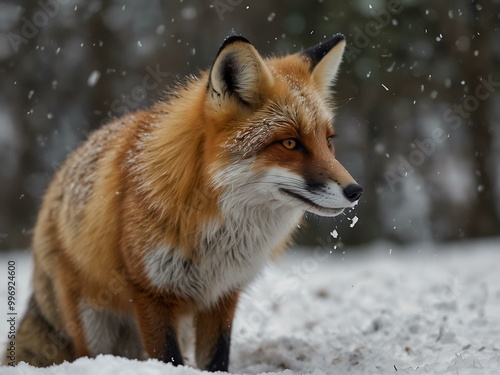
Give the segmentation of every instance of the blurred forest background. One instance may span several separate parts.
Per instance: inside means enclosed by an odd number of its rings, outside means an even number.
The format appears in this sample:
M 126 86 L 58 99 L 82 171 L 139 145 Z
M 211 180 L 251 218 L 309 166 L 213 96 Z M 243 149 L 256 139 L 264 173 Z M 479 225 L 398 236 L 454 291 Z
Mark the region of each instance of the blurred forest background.
M 224 37 L 234 33 L 246 36 L 263 55 L 293 53 L 316 44 L 338 32 L 346 34 L 348 45 L 336 88 L 337 116 L 337 156 L 366 191 L 353 212 L 335 219 L 308 218 L 309 224 L 299 233 L 299 243 L 336 242 L 328 233 L 336 228 L 343 243 L 359 243 L 382 239 L 400 242 L 443 241 L 500 234 L 500 78 L 500 0 L 444 0 L 272 1 L 216 0 L 152 1 L 114 0 L 0 0 L 0 248 L 27 248 L 44 190 L 59 164 L 87 137 L 88 133 L 110 119 L 136 109 L 150 106 L 178 78 L 209 67 Z M 151 75 L 157 84 L 145 85 L 144 78 Z

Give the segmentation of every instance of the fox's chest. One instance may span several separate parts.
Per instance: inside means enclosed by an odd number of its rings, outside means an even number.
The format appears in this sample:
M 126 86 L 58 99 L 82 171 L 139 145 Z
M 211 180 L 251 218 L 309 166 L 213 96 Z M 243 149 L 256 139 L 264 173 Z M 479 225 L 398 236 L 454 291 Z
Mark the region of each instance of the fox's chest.
M 218 246 L 211 248 L 204 249 L 205 256 L 196 260 L 185 259 L 181 252 L 163 245 L 155 249 L 146 256 L 145 263 L 147 274 L 152 285 L 162 291 L 172 293 L 182 297 L 204 302 L 208 304 L 215 300 L 228 291 L 236 288 L 240 289 L 253 280 L 268 259 L 269 250 L 256 248 L 249 254 L 238 248 L 222 249 Z
M 147 254 L 144 260 L 147 274 L 152 285 L 161 290 L 199 301 L 205 304 L 210 304 L 216 301 L 224 294 L 233 289 L 242 289 L 252 281 L 262 269 L 272 253 L 290 234 L 298 219 L 298 215 L 289 215 L 278 218 L 270 217 L 262 223 L 236 220 L 228 220 L 222 224 L 216 223 L 207 227 L 200 237 L 196 260 L 184 258 L 181 252 L 171 248 L 166 244 L 161 244 Z

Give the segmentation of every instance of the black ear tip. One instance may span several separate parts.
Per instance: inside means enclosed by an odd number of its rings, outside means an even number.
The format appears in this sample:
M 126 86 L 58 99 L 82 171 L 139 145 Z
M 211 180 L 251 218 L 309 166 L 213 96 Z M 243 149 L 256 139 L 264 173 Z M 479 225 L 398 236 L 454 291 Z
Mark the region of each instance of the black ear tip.
M 329 39 L 321 42 L 317 45 L 306 50 L 302 51 L 302 55 L 306 57 L 310 61 L 311 65 L 311 69 L 313 69 L 329 51 L 342 41 L 345 41 L 345 37 L 342 33 L 338 33 Z
M 330 50 L 331 49 L 341 42 L 346 40 L 345 36 L 341 33 L 337 33 L 332 37 L 319 43 L 316 47 L 312 47 L 314 48 Z
M 231 44 L 235 42 L 242 42 L 250 44 L 252 43 L 246 38 L 240 35 L 233 35 L 226 37 L 226 38 L 220 48 L 217 55 L 226 47 Z
M 334 40 L 336 43 L 333 44 L 337 44 L 337 43 L 346 39 L 344 35 L 340 33 L 338 33 L 332 37 L 331 40 Z

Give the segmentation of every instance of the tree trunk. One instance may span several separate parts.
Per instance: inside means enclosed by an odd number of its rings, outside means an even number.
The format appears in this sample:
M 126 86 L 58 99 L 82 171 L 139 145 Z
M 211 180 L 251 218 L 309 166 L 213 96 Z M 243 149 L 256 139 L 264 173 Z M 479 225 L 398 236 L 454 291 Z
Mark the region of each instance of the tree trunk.
M 471 34 L 471 44 L 467 56 L 464 60 L 467 79 L 470 89 L 468 95 L 474 96 L 479 105 L 475 110 L 470 111 L 468 128 L 470 136 L 476 190 L 476 201 L 471 210 L 465 235 L 473 237 L 500 235 L 500 221 L 495 202 L 495 187 L 492 149 L 493 129 L 489 116 L 492 100 L 482 99 L 475 95 L 475 90 L 477 86 L 482 84 L 480 77 L 486 80 L 493 72 L 493 57 L 491 51 L 493 47 L 491 36 L 491 31 L 494 27 L 493 23 L 495 15 L 491 0 L 482 0 L 472 2 L 472 12 L 475 24 Z M 479 55 L 475 56 L 473 51 L 478 51 Z M 467 105 L 464 100 L 463 106 Z

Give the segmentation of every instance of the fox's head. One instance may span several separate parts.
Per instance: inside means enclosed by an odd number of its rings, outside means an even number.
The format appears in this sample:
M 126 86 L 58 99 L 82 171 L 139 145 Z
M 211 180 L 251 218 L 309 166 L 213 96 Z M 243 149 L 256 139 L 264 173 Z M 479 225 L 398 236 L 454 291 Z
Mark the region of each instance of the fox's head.
M 333 38 L 307 50 L 283 57 L 263 59 L 248 40 L 240 36 L 231 36 L 223 43 L 209 72 L 205 108 L 207 139 L 205 151 L 211 166 L 212 180 L 222 191 L 221 200 L 223 207 L 266 205 L 272 208 L 277 206 L 307 211 L 324 216 L 335 216 L 358 201 L 363 190 L 340 163 L 335 159 L 333 109 L 330 88 L 338 71 L 345 45 L 344 35 L 337 34 Z

